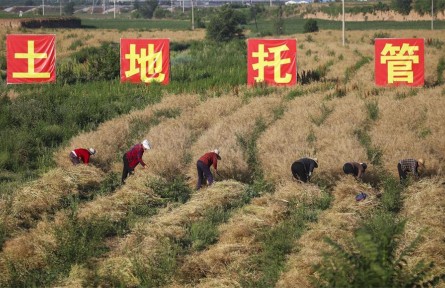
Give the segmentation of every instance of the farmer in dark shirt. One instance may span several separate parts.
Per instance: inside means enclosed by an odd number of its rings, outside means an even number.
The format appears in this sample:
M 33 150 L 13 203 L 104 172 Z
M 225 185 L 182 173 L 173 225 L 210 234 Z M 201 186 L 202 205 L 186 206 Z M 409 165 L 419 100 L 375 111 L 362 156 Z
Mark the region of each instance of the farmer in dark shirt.
M 208 185 L 210 186 L 213 182 L 213 175 L 210 170 L 210 167 L 213 166 L 213 167 L 217 173 L 217 160 L 221 160 L 220 153 L 218 149 L 206 153 L 202 156 L 201 156 L 197 162 L 197 166 L 198 178 L 196 189 L 199 190 L 202 186 L 203 183 L 205 183 L 204 176 L 206 177 Z
M 82 162 L 87 165 L 88 163 L 89 165 L 90 156 L 95 155 L 96 151 L 94 148 L 87 148 L 89 149 L 81 148 L 77 148 L 70 152 L 69 156 L 71 161 L 73 164 L 74 165 L 80 164 Z
M 303 182 L 309 182 L 312 175 L 313 170 L 318 167 L 318 159 L 316 158 L 301 158 L 293 163 L 291 166 L 292 175 L 298 180 L 302 181 Z
M 142 158 L 145 150 L 147 150 L 151 149 L 149 142 L 145 139 L 142 143 L 139 143 L 133 146 L 129 151 L 124 154 L 123 159 L 123 165 L 122 184 L 125 184 L 125 181 L 129 174 L 133 174 L 135 167 L 140 163 L 142 166 L 144 170 L 146 166 Z
M 400 160 L 397 166 L 400 180 L 401 182 L 406 179 L 407 179 L 407 173 L 412 173 L 416 179 L 420 178 L 419 177 L 418 168 L 420 167 L 424 167 L 424 160 L 420 158 L 418 160 L 410 158 Z
M 361 180 L 364 174 L 368 164 L 364 163 L 352 162 L 348 162 L 343 165 L 343 170 L 345 174 L 351 174 L 357 179 Z

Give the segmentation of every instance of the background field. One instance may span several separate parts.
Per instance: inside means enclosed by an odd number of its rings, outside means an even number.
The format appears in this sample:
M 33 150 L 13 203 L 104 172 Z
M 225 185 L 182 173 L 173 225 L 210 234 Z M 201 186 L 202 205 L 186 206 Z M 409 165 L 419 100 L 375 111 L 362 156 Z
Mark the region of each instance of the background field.
M 378 25 L 356 23 L 358 31 L 346 31 L 346 45 L 342 46 L 342 34 L 331 22 L 319 20 L 321 32 L 301 35 L 299 22 L 289 22 L 288 36 L 297 39 L 298 74 L 315 70 L 321 81 L 310 79 L 291 88 L 246 87 L 246 40 L 217 44 L 205 41 L 205 31 L 143 29 L 127 27 L 98 29 L 2 31 L 1 47 L 5 46 L 5 33 L 56 33 L 59 81 L 54 85 L 1 86 L 1 147 L 0 160 L 2 187 L 0 202 L 0 287 L 323 287 L 330 274 L 329 263 L 335 263 L 339 274 L 366 270 L 364 283 L 389 276 L 381 271 L 395 271 L 386 283 L 388 287 L 399 287 L 417 272 L 419 261 L 434 262 L 425 275 L 417 276 L 426 280 L 445 272 L 445 216 L 443 212 L 445 187 L 445 129 L 444 125 L 445 97 L 445 34 L 440 30 L 381 29 Z M 172 83 L 167 86 L 124 85 L 111 76 L 113 59 L 117 60 L 116 45 L 121 37 L 150 38 L 171 38 Z M 425 37 L 425 88 L 379 88 L 374 86 L 373 41 L 375 37 Z M 219 147 L 222 155 L 216 185 L 194 192 L 196 161 L 204 152 Z M 129 147 L 145 138 L 150 139 L 154 148 L 143 155 L 148 169 L 137 169 L 124 186 L 119 185 L 122 155 Z M 426 159 L 421 180 L 398 185 L 397 161 L 409 157 Z M 303 156 L 319 157 L 319 168 L 315 169 L 312 183 L 304 184 L 293 181 L 290 171 L 292 162 Z M 90 166 L 72 166 L 66 157 L 72 148 L 95 147 L 98 152 Z M 368 162 L 367 172 L 362 183 L 342 173 L 343 163 L 349 161 Z M 342 261 L 341 253 L 334 254 L 339 246 L 357 262 L 383 265 L 374 270 Z M 86 78 L 98 71 L 92 63 L 111 72 L 98 80 Z M 355 197 L 360 191 L 368 194 L 366 201 L 356 202 Z M 325 236 L 339 245 L 333 246 L 324 241 Z M 323 252 L 332 252 L 333 256 L 326 258 Z M 83 56 L 90 61 L 75 62 Z M 93 46 L 102 50 L 83 50 Z M 443 281 L 436 287 L 445 287 Z

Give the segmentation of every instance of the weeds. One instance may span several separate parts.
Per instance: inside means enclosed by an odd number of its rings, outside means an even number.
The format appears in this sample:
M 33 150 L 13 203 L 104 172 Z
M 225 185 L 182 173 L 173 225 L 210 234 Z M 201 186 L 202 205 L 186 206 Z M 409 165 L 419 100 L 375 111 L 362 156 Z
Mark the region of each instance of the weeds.
M 323 103 L 320 108 L 322 114 L 317 117 L 315 116 L 311 116 L 311 122 L 315 124 L 317 126 L 319 126 L 324 123 L 324 122 L 327 118 L 334 110 L 335 109 L 331 108 L 328 107 Z
M 147 186 L 153 190 L 157 194 L 162 198 L 167 199 L 171 202 L 176 202 L 185 203 L 190 197 L 192 191 L 183 178 L 177 177 L 171 180 L 153 179 L 147 183 Z
M 379 109 L 378 102 L 376 101 L 369 101 L 365 103 L 365 106 L 367 110 L 368 116 L 368 118 L 372 120 L 372 121 L 376 121 L 378 119 L 379 115 Z
M 372 145 L 371 138 L 366 130 L 367 129 L 361 129 L 359 128 L 354 130 L 354 134 L 357 138 L 362 146 L 366 149 L 367 155 L 368 160 L 374 165 L 380 165 L 381 163 L 381 159 L 383 155 L 383 151 L 379 148 Z
M 310 205 L 300 205 L 296 202 L 291 201 L 288 205 L 288 211 L 284 220 L 279 225 L 261 233 L 258 237 L 261 244 L 260 248 L 260 252 L 253 256 L 249 261 L 249 266 L 255 272 L 242 280 L 242 287 L 273 287 L 277 280 L 285 265 L 286 259 L 286 255 L 290 253 L 293 249 L 295 240 L 299 238 L 305 232 L 306 228 L 309 223 L 317 221 L 318 212 L 328 208 L 331 198 L 326 192 L 322 197 Z

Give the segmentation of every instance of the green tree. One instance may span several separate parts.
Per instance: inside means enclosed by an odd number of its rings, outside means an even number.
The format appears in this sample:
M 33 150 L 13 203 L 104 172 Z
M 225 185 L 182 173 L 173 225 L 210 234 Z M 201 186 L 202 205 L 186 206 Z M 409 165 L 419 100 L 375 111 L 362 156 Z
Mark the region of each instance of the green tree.
M 74 13 L 74 2 L 69 2 L 65 4 L 63 8 L 63 11 L 65 15 L 73 15 Z
M 158 1 L 156 0 L 148 0 L 141 4 L 140 5 L 139 10 L 138 10 L 142 17 L 147 19 L 151 19 L 153 16 L 155 11 L 158 6 Z
M 304 33 L 308 33 L 315 32 L 319 31 L 318 25 L 316 20 L 312 19 L 308 19 L 310 20 L 307 20 L 304 26 L 303 31 Z
M 283 35 L 285 30 L 284 23 L 283 14 L 283 10 L 282 5 L 280 5 L 277 10 L 277 15 L 273 22 L 275 34 L 278 35 Z
M 249 11 L 250 13 L 250 18 L 254 20 L 255 26 L 257 31 L 258 31 L 257 16 L 265 11 L 265 9 L 263 5 L 256 4 L 252 6 L 251 6 Z
M 207 27 L 206 33 L 206 37 L 211 40 L 222 42 L 229 41 L 235 38 L 239 38 L 243 37 L 243 28 L 240 26 L 247 23 L 246 16 L 242 13 L 234 9 L 229 5 L 223 5 L 211 19 Z
M 397 12 L 403 15 L 407 15 L 409 14 L 411 10 L 412 0 L 392 0 L 391 3 L 392 8 Z

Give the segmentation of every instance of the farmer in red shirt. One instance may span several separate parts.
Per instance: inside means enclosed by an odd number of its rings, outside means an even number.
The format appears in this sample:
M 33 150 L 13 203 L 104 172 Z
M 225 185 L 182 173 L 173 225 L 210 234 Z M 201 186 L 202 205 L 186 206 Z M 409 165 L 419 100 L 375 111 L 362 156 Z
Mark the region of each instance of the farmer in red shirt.
M 123 165 L 122 184 L 125 184 L 125 180 L 128 176 L 129 174 L 133 174 L 134 168 L 140 163 L 142 166 L 144 170 L 146 166 L 142 158 L 145 150 L 147 150 L 151 149 L 149 142 L 145 139 L 142 143 L 139 143 L 133 146 L 129 151 L 124 154 L 123 159 Z
M 90 156 L 95 155 L 96 151 L 94 148 L 87 148 L 89 149 L 81 148 L 77 148 L 70 152 L 69 156 L 71 161 L 73 164 L 74 165 L 80 164 L 80 162 L 82 162 L 87 165 L 89 162 Z
M 216 149 L 212 151 L 207 153 L 206 153 L 202 156 L 201 156 L 197 162 L 198 180 L 196 188 L 198 190 L 200 189 L 203 183 L 205 183 L 204 176 L 206 177 L 209 187 L 213 182 L 213 176 L 210 170 L 210 168 L 212 165 L 216 172 L 217 172 L 217 161 L 222 159 L 219 155 L 219 151 L 220 150 Z

